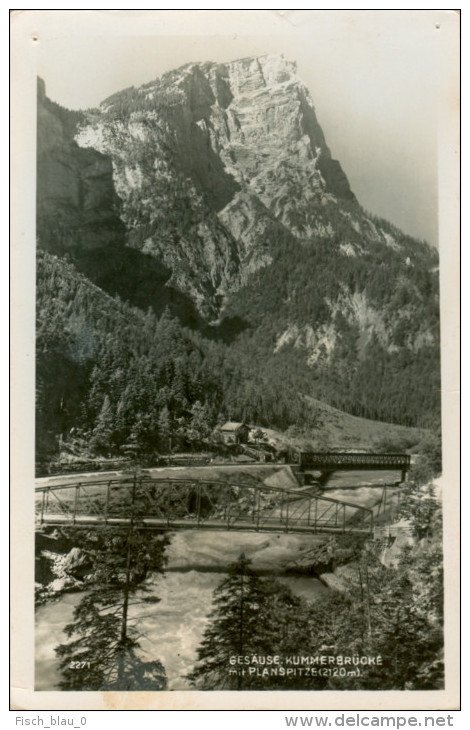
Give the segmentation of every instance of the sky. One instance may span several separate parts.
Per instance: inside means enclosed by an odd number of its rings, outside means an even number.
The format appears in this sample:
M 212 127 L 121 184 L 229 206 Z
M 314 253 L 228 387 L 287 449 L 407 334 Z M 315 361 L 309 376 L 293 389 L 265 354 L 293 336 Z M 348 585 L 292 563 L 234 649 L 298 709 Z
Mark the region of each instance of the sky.
M 406 232 L 438 247 L 438 178 L 441 131 L 438 124 L 443 105 L 457 106 L 448 80 L 452 70 L 450 44 L 458 41 L 451 11 L 283 11 L 279 10 L 241 11 L 102 11 L 31 11 L 31 34 L 36 38 L 38 74 L 45 80 L 48 97 L 60 104 L 75 109 L 96 106 L 109 95 L 132 85 L 138 86 L 190 61 L 226 62 L 247 56 L 280 53 L 297 64 L 297 72 L 311 93 L 317 116 L 333 156 L 339 160 L 362 207 L 387 219 Z

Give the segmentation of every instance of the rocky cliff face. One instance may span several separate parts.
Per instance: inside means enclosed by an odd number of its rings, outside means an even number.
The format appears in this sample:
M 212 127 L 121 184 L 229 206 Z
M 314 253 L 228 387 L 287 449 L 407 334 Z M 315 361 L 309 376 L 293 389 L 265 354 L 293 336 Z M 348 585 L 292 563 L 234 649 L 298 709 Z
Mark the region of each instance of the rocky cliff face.
M 439 333 L 437 254 L 422 242 L 414 241 L 390 224 L 366 214 L 357 201 L 339 162 L 332 158 L 307 88 L 297 76 L 295 65 L 277 54 L 225 63 L 189 64 L 141 87 L 124 90 L 105 100 L 99 108 L 76 116 L 49 101 L 40 86 L 38 108 L 38 230 L 41 245 L 57 253 L 74 250 L 88 276 L 107 263 L 113 284 L 107 289 L 141 306 L 156 308 L 170 290 L 181 299 L 180 312 L 196 307 L 198 317 L 213 324 L 227 318 L 260 333 L 271 353 L 295 348 L 322 379 L 332 372 L 331 363 L 337 363 L 337 382 L 356 377 L 358 393 L 363 386 L 355 369 L 358 362 L 373 362 L 378 355 L 405 363 L 407 358 L 435 360 Z M 105 247 L 106 256 L 96 254 Z
M 124 227 L 118 215 L 118 201 L 114 188 L 111 160 L 96 150 L 80 148 L 73 139 L 76 121 L 79 116 L 62 109 L 47 98 L 43 81 L 38 79 L 37 146 L 37 190 L 38 236 L 42 247 L 57 252 L 79 247 L 92 249 L 122 242 Z

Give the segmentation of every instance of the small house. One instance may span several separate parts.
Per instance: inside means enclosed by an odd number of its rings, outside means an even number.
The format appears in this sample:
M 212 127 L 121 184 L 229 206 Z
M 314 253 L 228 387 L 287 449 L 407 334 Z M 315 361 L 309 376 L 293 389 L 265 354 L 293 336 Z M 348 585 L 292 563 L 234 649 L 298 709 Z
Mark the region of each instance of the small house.
M 248 442 L 248 436 L 250 432 L 250 428 L 246 424 L 238 422 L 231 422 L 231 421 L 224 424 L 220 429 L 223 440 L 225 444 L 235 444 L 235 445 Z

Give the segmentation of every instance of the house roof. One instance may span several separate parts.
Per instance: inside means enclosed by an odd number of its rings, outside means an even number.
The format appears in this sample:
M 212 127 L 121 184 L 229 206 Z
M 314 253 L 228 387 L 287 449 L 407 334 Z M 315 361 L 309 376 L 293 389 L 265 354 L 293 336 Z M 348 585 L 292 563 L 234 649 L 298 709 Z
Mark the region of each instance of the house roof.
M 229 421 L 224 424 L 221 428 L 222 432 L 223 431 L 235 432 L 239 430 L 243 427 L 248 429 L 248 427 L 245 423 L 239 422 L 231 422 Z

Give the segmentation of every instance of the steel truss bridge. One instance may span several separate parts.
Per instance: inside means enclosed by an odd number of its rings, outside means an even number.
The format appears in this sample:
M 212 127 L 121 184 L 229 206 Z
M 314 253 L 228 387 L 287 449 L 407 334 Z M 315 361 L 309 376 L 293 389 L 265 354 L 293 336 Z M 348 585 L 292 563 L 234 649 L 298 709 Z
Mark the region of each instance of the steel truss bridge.
M 311 494 L 304 490 L 290 490 L 267 486 L 263 484 L 249 485 L 218 481 L 187 479 L 153 479 L 148 476 L 123 476 L 110 479 L 88 480 L 75 483 L 58 483 L 37 487 L 35 491 L 36 524 L 38 528 L 49 525 L 82 527 L 93 526 L 134 527 L 167 531 L 192 529 L 312 534 L 321 533 L 351 533 L 373 535 L 374 523 L 373 510 L 358 505 Z
M 410 456 L 406 454 L 393 453 L 383 454 L 374 453 L 322 452 L 303 452 L 299 454 L 297 469 L 301 472 L 320 471 L 322 476 L 321 481 L 326 482 L 335 471 L 352 470 L 371 470 L 375 471 L 384 470 L 396 470 L 401 472 L 401 481 L 406 480 L 406 474 L 410 467 Z

